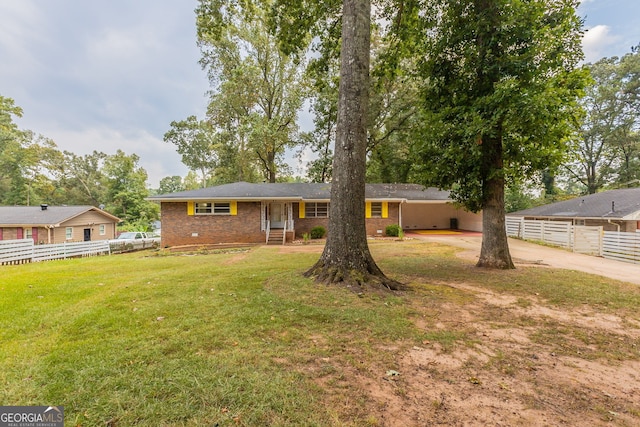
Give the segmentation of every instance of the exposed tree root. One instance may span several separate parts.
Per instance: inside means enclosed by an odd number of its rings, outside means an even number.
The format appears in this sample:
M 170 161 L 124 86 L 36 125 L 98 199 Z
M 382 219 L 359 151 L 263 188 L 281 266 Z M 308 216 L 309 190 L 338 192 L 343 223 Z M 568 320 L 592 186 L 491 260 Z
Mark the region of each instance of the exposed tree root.
M 304 273 L 304 277 L 313 277 L 316 282 L 331 285 L 341 285 L 355 292 L 361 292 L 370 289 L 381 289 L 391 291 L 403 290 L 406 287 L 401 283 L 385 276 L 379 268 L 374 264 L 373 268 L 368 268 L 364 271 L 356 269 L 349 269 L 336 266 L 326 265 L 321 258 L 311 269 Z
M 477 261 L 476 267 L 491 269 L 503 269 L 501 270 L 515 269 L 515 266 L 509 255 L 506 259 L 493 257 L 482 257 Z

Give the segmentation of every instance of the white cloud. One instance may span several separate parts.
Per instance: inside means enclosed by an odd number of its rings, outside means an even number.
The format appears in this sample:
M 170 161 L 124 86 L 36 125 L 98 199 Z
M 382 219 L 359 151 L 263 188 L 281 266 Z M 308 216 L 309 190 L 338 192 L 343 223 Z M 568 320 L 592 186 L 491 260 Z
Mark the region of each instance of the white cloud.
M 25 0 L 23 1 L 10 1 L 0 2 L 0 13 L 2 20 L 0 27 L 0 55 L 3 64 L 0 68 L 0 81 L 7 81 L 7 77 L 33 75 L 41 65 L 39 59 L 29 47 L 34 42 L 46 43 L 48 41 L 38 33 L 44 21 L 42 14 L 31 1 Z
M 131 63 L 131 61 L 138 62 L 149 53 L 149 46 L 151 41 L 140 28 L 119 29 L 115 28 L 106 28 L 99 32 L 99 34 L 92 34 L 90 38 L 87 42 L 86 51 L 89 58 L 99 63 L 109 63 L 113 64 L 121 61 Z
M 161 139 L 173 120 L 181 120 L 192 114 L 204 115 L 208 85 L 206 75 L 198 66 L 199 52 L 196 45 L 194 8 L 197 0 L 114 0 L 107 2 L 89 2 L 82 0 L 37 1 L 33 0 L 0 0 L 0 94 L 12 98 L 24 111 L 24 117 L 17 120 L 19 126 L 53 139 L 60 149 L 83 155 L 96 150 L 112 155 L 119 148 L 129 155 L 136 153 L 140 158 L 140 164 L 148 173 L 150 186 L 157 187 L 160 178 L 172 175 L 185 175 L 187 171 L 174 147 Z
M 603 57 L 606 51 L 620 40 L 620 37 L 611 33 L 610 27 L 606 25 L 597 25 L 587 29 L 583 36 L 582 44 L 585 55 L 585 62 L 594 62 Z

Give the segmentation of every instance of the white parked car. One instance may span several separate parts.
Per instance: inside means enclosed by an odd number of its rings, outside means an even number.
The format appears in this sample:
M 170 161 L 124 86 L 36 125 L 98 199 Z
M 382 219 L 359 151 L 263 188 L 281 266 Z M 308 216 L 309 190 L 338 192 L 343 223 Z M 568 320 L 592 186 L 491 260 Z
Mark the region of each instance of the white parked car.
M 158 247 L 160 244 L 161 238 L 153 233 L 141 232 L 123 232 L 115 239 L 109 240 L 112 251 L 118 252 Z

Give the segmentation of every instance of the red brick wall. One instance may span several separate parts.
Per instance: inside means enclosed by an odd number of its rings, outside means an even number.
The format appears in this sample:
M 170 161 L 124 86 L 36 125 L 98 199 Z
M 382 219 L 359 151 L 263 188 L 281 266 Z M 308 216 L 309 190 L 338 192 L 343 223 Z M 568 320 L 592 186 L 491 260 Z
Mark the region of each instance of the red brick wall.
M 299 218 L 299 203 L 293 203 L 293 214 L 295 234 L 297 239 L 302 239 L 303 234 L 310 233 L 312 228 L 317 226 L 321 226 L 328 230 L 328 218 Z
M 173 246 L 223 243 L 264 243 L 265 236 L 261 229 L 260 202 L 237 202 L 237 215 L 187 215 L 187 202 L 181 202 L 171 203 L 162 201 L 161 206 L 162 232 L 162 246 Z
M 388 218 L 370 218 L 366 219 L 366 231 L 367 235 L 374 236 L 379 235 L 378 230 L 382 230 L 382 236 L 387 225 L 399 224 L 399 203 L 388 203 Z M 319 225 L 325 227 L 329 233 L 328 226 L 328 218 L 299 218 L 299 204 L 295 203 L 293 207 L 295 230 L 296 238 L 301 239 L 304 233 L 309 233 L 312 228 Z
M 389 202 L 388 205 L 388 218 L 370 218 L 366 219 L 366 229 L 367 235 L 371 236 L 384 235 L 386 226 L 395 224 L 399 224 L 399 203 L 393 203 Z M 377 232 L 382 229 L 382 234 Z
M 43 228 L 24 227 L 20 227 L 22 230 L 22 235 L 19 239 L 24 239 L 27 233 L 27 229 L 31 229 L 32 237 L 33 237 L 37 237 L 34 240 L 35 244 L 43 243 L 47 243 L 47 229 Z M 0 228 L 0 240 L 13 240 L 18 239 L 18 227 L 6 228 Z M 37 235 L 33 236 L 33 233 Z
M 635 232 L 636 228 L 635 227 L 636 223 L 634 221 L 614 220 L 610 222 L 603 220 L 598 220 L 586 219 L 584 226 L 602 226 L 604 231 L 612 231 L 631 232 Z
M 162 229 L 162 246 L 172 246 L 227 243 L 263 243 L 266 236 L 260 229 L 260 217 L 261 202 L 237 202 L 237 209 L 238 214 L 234 216 L 226 215 L 187 215 L 187 202 L 162 202 L 161 207 Z M 328 229 L 328 218 L 299 218 L 299 203 L 293 203 L 293 211 L 296 239 L 300 239 L 314 227 L 320 225 Z M 372 218 L 366 220 L 367 235 L 378 235 L 377 231 L 382 230 L 383 235 L 386 225 L 398 224 L 399 212 L 399 203 L 389 203 L 389 218 Z M 198 236 L 193 236 L 194 232 Z
M 7 227 L 3 229 L 3 240 L 14 240 L 18 238 L 17 235 L 17 228 L 15 227 Z

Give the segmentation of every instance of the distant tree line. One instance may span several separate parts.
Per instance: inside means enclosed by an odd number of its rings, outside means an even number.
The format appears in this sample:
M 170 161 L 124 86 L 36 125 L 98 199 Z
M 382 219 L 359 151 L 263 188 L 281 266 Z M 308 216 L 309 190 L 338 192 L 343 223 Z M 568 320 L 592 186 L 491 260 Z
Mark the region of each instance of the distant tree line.
M 574 132 L 562 160 L 558 165 L 544 169 L 533 181 L 514 180 L 508 187 L 506 201 L 508 211 L 514 211 L 565 199 L 581 194 L 592 194 L 603 190 L 640 186 L 640 44 L 623 56 L 603 58 L 596 62 L 584 65 L 589 72 L 589 82 L 580 101 L 581 108 Z

